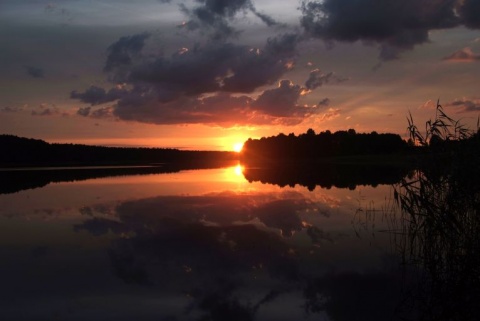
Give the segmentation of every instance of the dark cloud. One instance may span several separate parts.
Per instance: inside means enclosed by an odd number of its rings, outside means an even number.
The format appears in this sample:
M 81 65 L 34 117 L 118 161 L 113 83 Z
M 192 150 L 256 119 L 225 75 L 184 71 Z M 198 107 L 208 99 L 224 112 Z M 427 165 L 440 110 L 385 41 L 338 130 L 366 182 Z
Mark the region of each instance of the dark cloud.
M 446 61 L 461 62 L 469 62 L 480 61 L 480 55 L 473 52 L 471 48 L 467 47 L 457 51 L 450 55 L 442 59 Z
M 234 96 L 228 93 L 218 93 L 204 98 L 194 97 L 182 97 L 170 102 L 161 103 L 154 97 L 131 95 L 119 101 L 114 107 L 113 114 L 122 120 L 137 121 L 149 123 L 160 124 L 199 123 L 229 127 L 236 125 L 247 125 L 252 124 L 256 125 L 275 124 L 293 125 L 301 122 L 304 118 L 317 111 L 315 109 L 294 104 L 290 106 L 283 102 L 281 106 L 273 106 L 272 104 L 275 99 L 275 95 L 284 92 L 291 95 L 296 96 L 295 84 L 291 90 L 274 89 L 268 95 L 268 99 L 262 97 L 262 102 L 258 103 L 253 99 L 247 96 Z
M 460 14 L 464 23 L 466 27 L 474 29 L 479 29 L 480 27 L 480 1 L 476 0 L 464 0 L 463 5 L 460 10 Z
M 34 78 L 44 78 L 45 74 L 43 69 L 38 67 L 31 66 L 27 66 L 25 67 L 28 74 L 29 75 Z
M 301 86 L 292 84 L 289 80 L 282 80 L 279 84 L 278 88 L 266 90 L 252 103 L 252 107 L 269 115 L 278 116 L 286 116 L 294 114 L 300 110 L 300 109 L 297 103 L 304 89 Z
M 94 110 L 90 113 L 90 117 L 95 118 L 108 118 L 112 117 L 113 113 L 113 108 L 111 107 L 102 107 Z
M 252 5 L 250 0 L 195 0 L 199 3 L 203 4 L 203 8 L 214 14 L 231 18 L 240 10 L 247 10 Z
M 224 79 L 224 83 L 223 90 L 234 92 L 250 92 L 261 86 L 274 83 L 289 69 L 288 63 L 294 56 L 296 46 L 299 40 L 296 35 L 288 34 L 280 37 L 272 38 L 268 40 L 264 51 L 260 50 L 256 50 L 251 48 L 241 56 L 236 57 L 231 69 L 235 75 Z
M 229 38 L 236 37 L 239 35 L 239 31 L 235 30 L 229 23 L 227 18 L 212 11 L 207 7 L 199 7 L 192 9 L 187 8 L 184 4 L 180 4 L 180 8 L 183 13 L 188 16 L 190 20 L 180 26 L 185 27 L 190 31 L 197 30 L 208 33 L 211 39 L 217 41 L 223 41 Z
M 134 92 L 119 101 L 113 110 L 113 114 L 120 119 L 125 120 L 135 121 L 158 124 L 201 123 L 214 124 L 222 124 L 227 126 L 237 124 L 244 123 L 249 113 L 247 105 L 249 98 L 244 96 L 238 97 L 234 97 L 228 94 L 219 94 L 203 98 L 191 97 L 181 97 L 169 102 L 159 102 L 158 98 L 156 94 L 144 95 L 138 92 Z
M 466 112 L 479 112 L 480 110 L 480 99 L 467 99 L 463 98 L 465 99 L 457 99 L 451 102 L 446 104 L 446 106 L 455 107 L 459 113 Z
M 82 107 L 77 110 L 77 115 L 85 117 L 96 118 L 96 119 L 111 118 L 113 117 L 113 108 L 111 107 L 102 107 L 95 109 L 94 109 L 90 106 L 88 107 Z
M 237 30 L 231 26 L 230 21 L 239 13 L 244 13 L 251 12 L 261 20 L 268 26 L 275 26 L 279 24 L 271 17 L 264 13 L 258 12 L 253 4 L 250 0 L 195 0 L 199 5 L 193 8 L 188 8 L 185 4 L 180 4 L 180 10 L 191 19 L 182 26 L 190 30 L 201 30 L 210 33 L 210 37 L 215 40 L 224 40 L 238 35 L 240 31 Z
M 261 86 L 274 83 L 289 68 L 285 64 L 294 57 L 297 44 L 300 40 L 298 36 L 292 33 L 268 39 L 265 49 L 254 48 L 247 46 L 226 43 L 208 44 L 203 46 L 197 45 L 192 48 L 183 48 L 169 57 L 162 56 L 152 60 L 139 60 L 133 66 L 133 58 L 129 55 L 124 59 L 108 59 L 104 70 L 112 70 L 112 65 L 130 65 L 127 82 L 139 86 L 144 85 L 152 85 L 157 92 L 163 92 L 167 97 L 161 100 L 167 100 L 179 93 L 190 95 L 212 92 L 219 90 L 233 92 L 250 92 Z M 114 78 L 120 78 L 126 72 L 123 68 L 117 76 L 117 71 L 113 69 Z M 122 54 L 115 54 L 114 57 L 122 57 Z
M 273 55 L 277 55 L 289 57 L 293 57 L 296 53 L 296 48 L 299 42 L 303 40 L 302 37 L 297 34 L 293 33 L 286 33 L 276 37 L 272 37 L 267 39 L 266 50 L 269 54 Z
M 89 116 L 91 109 L 91 107 L 82 107 L 77 110 L 77 115 L 83 116 L 85 117 Z
M 342 77 L 338 77 L 334 72 L 322 73 L 319 69 L 315 69 L 310 72 L 309 77 L 306 81 L 305 84 L 306 89 L 311 90 L 313 90 L 321 86 L 330 82 L 341 83 L 349 80 L 349 78 Z
M 298 86 L 285 84 L 281 87 L 260 95 L 258 104 L 254 99 L 242 94 L 252 92 L 260 87 L 273 84 L 290 68 L 296 55 L 296 47 L 301 38 L 295 34 L 284 34 L 267 40 L 263 49 L 229 43 L 209 43 L 203 46 L 197 45 L 190 49 L 183 48 L 168 57 L 160 56 L 155 58 L 142 56 L 142 51 L 146 34 L 128 37 L 123 37 L 108 49 L 110 53 L 104 69 L 110 71 L 110 80 L 122 80 L 123 86 L 116 86 L 108 91 L 100 87 L 92 86 L 83 92 L 72 91 L 70 97 L 93 106 L 116 101 L 112 114 L 121 119 L 160 124 L 193 123 L 203 123 L 230 126 L 237 124 L 269 124 L 273 123 L 296 124 L 313 111 L 312 109 L 298 108 L 297 103 L 301 90 Z M 93 110 L 82 109 L 79 115 L 92 116 Z M 280 95 L 288 96 L 288 100 L 275 100 L 275 96 Z M 276 102 L 281 103 L 276 107 L 272 106 Z M 226 10 L 219 6 L 218 11 Z
M 327 83 L 334 77 L 334 73 L 333 72 L 325 73 L 327 74 L 322 73 L 319 69 L 314 69 L 316 70 L 311 71 L 308 78 L 305 83 L 305 87 L 310 90 L 313 90 Z
M 329 106 L 331 102 L 332 101 L 328 98 L 325 98 L 321 100 L 318 104 L 318 106 Z
M 108 54 L 104 70 L 108 72 L 122 67 L 131 65 L 133 60 L 142 50 L 144 48 L 146 39 L 151 35 L 147 33 L 143 33 L 130 36 L 126 36 L 122 37 L 117 41 L 109 46 L 107 49 Z
M 474 16 L 469 13 L 478 9 L 478 1 L 465 1 L 464 5 L 459 9 L 460 3 L 456 0 L 406 0 L 402 1 L 392 0 L 379 1 L 373 0 L 326 0 L 324 1 L 303 1 L 301 8 L 303 14 L 301 24 L 309 35 L 320 38 L 328 42 L 342 41 L 351 42 L 359 41 L 379 45 L 380 49 L 380 60 L 387 60 L 396 59 L 400 53 L 406 50 L 410 50 L 415 46 L 429 41 L 428 34 L 430 30 L 450 28 L 457 26 L 463 23 L 469 26 L 478 26 L 474 24 L 480 20 L 479 15 Z M 460 17 L 455 13 L 459 10 L 463 13 Z
M 271 17 L 266 14 L 259 12 L 252 6 L 250 7 L 251 11 L 268 26 L 270 27 L 280 25 L 278 22 Z
M 95 86 L 91 86 L 83 92 L 72 91 L 70 94 L 70 98 L 79 100 L 85 103 L 91 104 L 92 106 L 114 101 L 119 99 L 123 97 L 127 94 L 127 90 L 120 88 L 113 88 L 107 91 L 103 88 Z
M 157 93 L 161 94 L 160 100 L 165 101 L 171 100 L 180 94 L 193 95 L 217 91 L 238 92 L 251 92 L 261 86 L 271 84 L 277 80 L 280 76 L 288 70 L 286 63 L 294 57 L 298 36 L 287 34 L 276 38 L 269 39 L 264 50 L 230 43 L 214 44 L 203 46 L 195 46 L 189 50 L 185 48 L 168 58 L 161 57 L 152 62 L 143 64 L 133 69 L 129 80 L 134 83 L 145 83 L 156 87 Z

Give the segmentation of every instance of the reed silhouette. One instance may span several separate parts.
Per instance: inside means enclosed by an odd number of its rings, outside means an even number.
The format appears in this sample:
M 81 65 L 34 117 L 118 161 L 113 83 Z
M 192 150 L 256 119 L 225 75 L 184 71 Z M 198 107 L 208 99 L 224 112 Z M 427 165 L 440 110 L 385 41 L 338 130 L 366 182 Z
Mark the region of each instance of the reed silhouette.
M 426 148 L 421 168 L 411 177 L 402 179 L 400 183 L 394 185 L 394 199 L 396 208 L 392 208 L 389 213 L 395 245 L 401 255 L 404 265 L 418 270 L 422 276 L 421 281 L 404 302 L 404 309 L 411 309 L 413 305 L 419 312 L 420 320 L 478 320 L 480 313 L 480 239 L 480 140 L 478 125 L 476 132 L 465 128 L 462 124 L 446 115 L 438 102 L 435 118 L 426 122 L 426 132 L 421 134 L 409 114 L 409 130 L 411 138 L 417 144 Z

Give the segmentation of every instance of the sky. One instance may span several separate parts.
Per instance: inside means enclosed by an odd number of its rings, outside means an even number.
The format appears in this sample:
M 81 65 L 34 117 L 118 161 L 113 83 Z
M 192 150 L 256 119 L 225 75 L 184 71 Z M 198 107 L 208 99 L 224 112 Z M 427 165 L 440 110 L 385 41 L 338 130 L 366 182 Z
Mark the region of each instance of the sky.
M 406 137 L 407 117 L 410 111 L 419 128 L 434 115 L 438 100 L 448 115 L 475 129 L 480 111 L 480 0 L 229 0 L 138 0 L 0 0 L 0 133 L 45 140 L 49 142 L 115 146 L 163 147 L 200 150 L 232 150 L 234 145 L 247 139 L 276 135 L 281 132 L 300 134 L 311 128 L 316 132 L 354 129 L 358 132 L 396 133 Z

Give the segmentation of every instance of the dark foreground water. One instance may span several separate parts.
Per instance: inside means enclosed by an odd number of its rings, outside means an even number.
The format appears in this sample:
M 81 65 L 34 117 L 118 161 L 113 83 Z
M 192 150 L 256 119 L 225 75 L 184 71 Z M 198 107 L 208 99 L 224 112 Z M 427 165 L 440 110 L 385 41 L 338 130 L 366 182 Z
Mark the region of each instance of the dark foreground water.
M 37 188 L 9 190 L 0 196 L 0 320 L 364 320 L 421 320 L 437 314 L 424 311 L 432 297 L 425 288 L 429 284 L 423 268 L 407 264 L 405 257 L 405 240 L 397 236 L 398 224 L 394 218 L 394 188 L 389 184 L 372 186 L 357 180 L 351 184 L 327 184 L 328 188 L 311 183 L 305 185 L 267 182 L 265 176 L 276 176 L 270 170 L 267 174 L 244 169 L 239 165 L 230 168 L 181 171 L 174 173 L 143 173 L 139 175 L 110 176 L 69 181 L 53 180 Z

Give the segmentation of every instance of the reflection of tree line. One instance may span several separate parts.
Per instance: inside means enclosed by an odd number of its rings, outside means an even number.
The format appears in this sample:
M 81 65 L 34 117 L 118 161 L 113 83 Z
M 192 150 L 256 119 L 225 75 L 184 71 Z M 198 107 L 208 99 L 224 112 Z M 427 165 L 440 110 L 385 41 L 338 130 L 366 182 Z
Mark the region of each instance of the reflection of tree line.
M 256 181 L 278 185 L 282 187 L 287 186 L 293 186 L 297 184 L 308 187 L 309 190 L 314 190 L 317 185 L 323 188 L 329 188 L 333 187 L 355 189 L 357 185 L 369 185 L 376 186 L 380 184 L 393 184 L 398 182 L 409 173 L 409 169 L 405 167 L 374 165 L 365 164 L 361 165 L 347 164 L 334 164 L 330 163 L 320 164 L 297 163 L 293 164 L 284 164 L 280 163 L 250 167 L 247 163 L 243 172 L 246 179 L 251 182 Z
M 389 166 L 325 164 L 319 168 L 311 166 L 271 164 L 269 167 L 245 167 L 243 174 L 249 182 L 260 181 L 264 183 L 276 184 L 282 187 L 299 184 L 308 187 L 311 191 L 317 186 L 324 188 L 336 187 L 353 189 L 358 185 L 366 185 L 393 184 L 398 182 L 410 171 L 406 168 Z M 234 165 L 237 161 L 220 161 L 212 162 L 192 161 L 187 164 L 164 164 L 156 166 L 134 167 L 67 168 L 61 169 L 36 169 L 10 170 L 0 171 L 0 194 L 14 193 L 23 190 L 42 187 L 55 182 L 70 182 L 96 178 L 121 176 L 171 173 L 189 169 L 203 169 L 224 167 Z
M 191 161 L 188 163 L 164 164 L 155 166 L 133 167 L 110 167 L 86 168 L 39 169 L 5 170 L 0 172 L 0 194 L 14 193 L 23 190 L 43 187 L 51 183 L 62 182 L 71 182 L 97 178 L 123 176 L 172 173 L 190 169 L 205 169 L 223 167 L 232 165 L 235 161 L 219 161 L 215 162 Z

